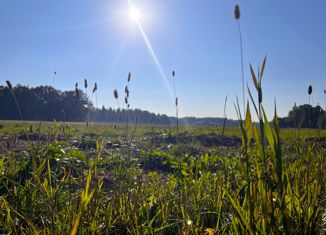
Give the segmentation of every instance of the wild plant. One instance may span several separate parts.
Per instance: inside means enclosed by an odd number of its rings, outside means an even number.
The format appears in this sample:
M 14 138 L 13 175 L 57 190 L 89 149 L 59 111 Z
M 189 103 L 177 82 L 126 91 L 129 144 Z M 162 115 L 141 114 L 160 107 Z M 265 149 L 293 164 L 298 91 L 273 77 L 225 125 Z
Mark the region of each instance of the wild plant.
M 326 113 L 326 89 L 324 89 L 325 102 L 325 106 L 324 110 Z
M 8 80 L 6 80 L 6 83 L 9 90 L 15 102 L 18 113 L 21 121 L 24 121 L 22 113 L 18 102 L 16 96 L 14 92 L 14 89 L 10 81 Z M 32 142 L 31 142 L 28 134 L 26 132 L 25 134 L 27 139 L 30 144 L 32 144 Z M 8 141 L 7 143 L 9 143 Z
M 125 87 L 125 100 L 126 110 L 125 114 L 126 112 L 125 123 L 126 121 L 125 125 L 124 130 L 125 128 L 125 138 L 127 141 L 128 137 L 128 132 L 129 116 L 129 109 L 130 105 L 129 100 L 129 93 L 130 95 L 129 88 L 129 84 L 131 80 L 131 74 L 129 71 L 127 81 L 127 85 Z
M 54 84 L 56 79 L 56 71 L 54 71 L 53 75 L 52 84 L 53 89 L 54 88 Z
M 117 103 L 117 111 L 120 110 L 120 106 L 118 98 L 118 92 L 116 88 L 113 93 L 113 95 Z M 119 116 L 118 120 L 119 118 L 119 124 L 120 126 L 121 117 Z
M 97 93 L 97 84 L 95 81 L 94 86 L 92 92 L 94 96 L 95 93 L 95 97 L 96 109 L 98 108 L 98 104 Z
M 85 125 L 86 123 L 86 133 L 88 133 L 89 121 L 89 112 L 90 106 L 89 108 L 89 103 L 87 103 L 86 110 Z M 86 97 L 88 97 L 88 92 L 86 91 L 88 91 L 87 87 L 88 89 L 88 83 L 87 79 L 84 79 L 84 85 Z
M 234 16 L 237 22 L 239 36 L 240 48 L 240 58 L 241 66 L 242 84 L 243 107 L 243 111 L 244 113 L 246 108 L 245 101 L 246 103 L 245 94 L 245 85 L 244 73 L 243 56 L 243 46 L 242 35 L 240 21 L 240 8 L 238 4 L 236 4 L 234 10 Z
M 10 81 L 8 80 L 7 79 L 6 83 L 9 90 L 12 95 L 13 98 L 15 102 L 15 104 L 20 118 L 23 122 L 23 116 L 19 105 L 15 94 L 14 91 L 14 89 Z
M 175 81 L 175 72 L 173 69 L 172 74 L 173 80 L 174 96 L 175 103 L 176 115 L 176 124 L 177 138 L 178 140 L 179 126 L 178 110 L 179 109 L 178 102 L 178 98 L 176 94 Z
M 227 119 L 226 110 L 228 96 L 226 94 L 224 105 L 224 110 L 223 115 L 224 113 L 224 119 L 222 129 L 221 135 L 223 136 L 224 134 L 225 127 Z
M 309 101 L 309 105 L 311 105 L 311 97 L 312 91 L 313 89 L 311 85 L 309 85 L 308 88 L 308 93 Z
M 78 84 L 76 81 L 75 86 L 75 95 L 78 100 L 80 96 L 80 93 L 78 88 Z

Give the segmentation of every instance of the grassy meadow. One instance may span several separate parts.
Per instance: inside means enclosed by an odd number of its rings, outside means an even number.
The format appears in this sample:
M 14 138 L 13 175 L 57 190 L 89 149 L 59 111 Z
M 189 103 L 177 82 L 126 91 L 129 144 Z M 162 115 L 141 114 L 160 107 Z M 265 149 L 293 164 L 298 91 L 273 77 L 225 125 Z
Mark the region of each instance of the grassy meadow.
M 176 127 L 130 125 L 127 133 L 124 124 L 116 125 L 91 123 L 87 128 L 85 123 L 50 123 L 2 121 L 0 132 L 1 155 L 0 160 L 0 232 L 6 234 L 207 234 L 311 234 L 322 233 L 325 228 L 325 183 L 326 151 L 325 146 L 326 130 L 286 129 L 277 130 L 277 126 L 264 123 L 266 138 L 265 143 L 260 142 L 257 125 L 250 131 L 247 114 L 247 128 L 226 128 L 224 135 L 220 135 L 222 127 L 211 127 L 181 126 L 176 134 Z
M 266 56 L 257 74 L 250 65 L 251 78 L 255 92 L 245 88 L 239 5 L 235 6 L 234 16 L 238 26 L 241 52 L 242 90 L 241 111 L 239 102 L 234 104 L 239 127 L 187 126 L 179 125 L 179 106 L 175 82 L 175 71 L 172 72 L 174 87 L 174 100 L 176 124 L 171 126 L 145 125 L 123 121 L 113 124 L 91 123 L 89 117 L 89 104 L 83 105 L 86 110 L 84 122 L 79 123 L 61 122 L 35 122 L 23 121 L 23 114 L 11 83 L 7 80 L 7 86 L 22 121 L 0 121 L 0 234 L 187 234 L 326 234 L 326 129 L 279 128 L 276 106 L 273 119 L 268 121 L 263 104 L 262 78 L 264 73 Z M 130 72 L 125 93 L 124 107 L 128 114 Z M 76 82 L 74 98 L 79 99 L 82 95 Z M 113 92 L 119 109 L 118 91 Z M 87 79 L 84 88 L 87 95 Z M 309 86 L 309 102 L 312 91 Z M 98 89 L 96 82 L 93 93 Z

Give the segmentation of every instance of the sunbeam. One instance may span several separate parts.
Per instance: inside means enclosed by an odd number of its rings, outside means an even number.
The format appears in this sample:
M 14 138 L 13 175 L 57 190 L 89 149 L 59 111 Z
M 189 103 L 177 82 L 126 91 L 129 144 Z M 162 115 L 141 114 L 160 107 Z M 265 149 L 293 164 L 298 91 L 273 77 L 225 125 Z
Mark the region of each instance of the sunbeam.
M 147 47 L 158 70 L 160 74 L 161 78 L 167 89 L 172 99 L 174 98 L 173 92 L 171 87 L 165 74 L 153 48 L 143 27 L 142 28 L 141 19 L 141 14 L 139 10 L 132 4 L 131 0 L 128 0 L 129 5 L 130 9 L 130 15 L 133 21 L 135 21 L 137 24 L 142 36 Z
M 165 74 L 157 57 L 149 40 L 140 22 L 138 21 L 137 20 L 137 24 L 144 40 L 147 47 L 150 53 L 157 68 L 165 85 L 169 92 L 171 97 L 173 98 L 174 97 L 172 89 Z

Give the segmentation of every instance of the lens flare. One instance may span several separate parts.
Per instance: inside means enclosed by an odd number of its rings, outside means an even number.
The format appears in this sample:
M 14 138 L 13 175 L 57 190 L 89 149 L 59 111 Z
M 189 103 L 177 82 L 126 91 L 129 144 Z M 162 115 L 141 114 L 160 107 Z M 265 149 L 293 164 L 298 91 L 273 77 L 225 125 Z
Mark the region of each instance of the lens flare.
M 136 22 L 139 22 L 140 16 L 141 18 L 141 14 L 140 12 L 137 8 L 133 7 L 131 7 L 129 13 L 130 19 Z

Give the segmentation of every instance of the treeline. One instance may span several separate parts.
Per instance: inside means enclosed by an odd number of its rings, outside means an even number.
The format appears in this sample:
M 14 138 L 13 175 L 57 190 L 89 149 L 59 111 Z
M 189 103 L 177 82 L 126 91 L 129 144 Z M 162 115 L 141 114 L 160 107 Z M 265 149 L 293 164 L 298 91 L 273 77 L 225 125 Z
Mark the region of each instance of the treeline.
M 299 128 L 322 128 L 322 129 L 326 128 L 326 112 L 318 105 L 314 107 L 310 105 L 306 104 L 298 106 L 294 105 L 293 109 L 290 111 L 287 117 L 281 118 L 279 119 L 279 123 L 280 127 Z
M 115 123 L 124 122 L 144 124 L 163 125 L 176 124 L 176 118 L 162 114 L 156 114 L 138 109 L 115 109 L 103 107 L 101 109 L 95 108 L 88 98 L 82 90 L 78 90 L 78 94 L 74 91 L 63 91 L 57 90 L 50 86 L 29 87 L 20 85 L 16 85 L 12 90 L 16 98 L 24 120 L 50 121 L 85 122 L 87 116 L 89 121 L 96 122 L 106 122 Z M 7 86 L 0 86 L 0 120 L 20 120 L 21 118 L 11 91 Z M 179 119 L 179 124 L 200 125 L 223 125 L 224 118 L 206 118 L 186 117 Z M 226 120 L 226 126 L 238 126 L 237 121 L 231 120 Z

